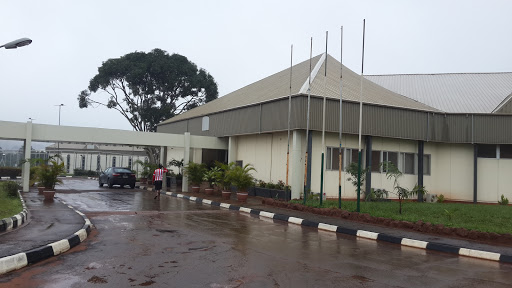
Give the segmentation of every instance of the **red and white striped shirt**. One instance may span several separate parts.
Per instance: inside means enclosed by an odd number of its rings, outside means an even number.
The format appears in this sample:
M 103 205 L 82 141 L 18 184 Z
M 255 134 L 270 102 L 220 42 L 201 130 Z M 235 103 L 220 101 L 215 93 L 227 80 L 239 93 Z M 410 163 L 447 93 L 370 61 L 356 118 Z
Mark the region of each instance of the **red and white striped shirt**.
M 160 169 L 160 168 L 155 170 L 153 175 L 154 181 L 162 181 L 164 173 L 168 172 L 169 171 L 165 168 Z

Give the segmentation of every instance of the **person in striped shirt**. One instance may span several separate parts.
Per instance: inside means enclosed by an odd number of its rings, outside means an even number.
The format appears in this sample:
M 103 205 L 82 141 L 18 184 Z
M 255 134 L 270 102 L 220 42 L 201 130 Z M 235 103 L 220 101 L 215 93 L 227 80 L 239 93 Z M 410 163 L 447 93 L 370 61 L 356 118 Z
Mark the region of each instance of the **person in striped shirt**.
M 156 194 L 154 198 L 155 199 L 160 196 L 160 190 L 162 189 L 162 185 L 163 177 L 168 171 L 166 168 L 162 168 L 164 167 L 160 164 L 159 163 L 159 168 L 154 171 L 153 176 L 153 181 L 155 188 Z

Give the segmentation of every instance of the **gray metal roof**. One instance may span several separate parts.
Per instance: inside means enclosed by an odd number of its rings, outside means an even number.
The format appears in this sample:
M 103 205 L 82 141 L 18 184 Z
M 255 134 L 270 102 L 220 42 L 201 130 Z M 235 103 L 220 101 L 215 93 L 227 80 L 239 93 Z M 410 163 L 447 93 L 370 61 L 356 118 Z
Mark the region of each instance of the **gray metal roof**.
M 159 125 L 202 116 L 218 112 L 269 101 L 288 96 L 290 92 L 289 88 L 290 70 L 289 68 L 244 87 L 210 102 L 162 122 Z M 312 70 L 311 95 L 331 97 L 339 100 L 340 90 L 340 62 L 329 55 L 320 54 L 312 59 Z M 363 83 L 363 102 L 381 105 L 427 111 L 440 112 L 439 110 L 407 97 L 398 94 L 380 86 L 364 78 Z M 307 90 L 309 74 L 309 59 L 292 67 L 292 95 L 306 94 Z M 361 77 L 343 65 L 343 100 L 359 101 Z M 324 75 L 326 59 L 327 57 L 327 79 L 324 86 Z
M 507 96 L 511 95 L 512 91 L 512 72 L 505 72 L 503 73 L 465 73 L 443 74 L 409 74 L 387 75 L 365 75 L 366 78 L 390 90 L 421 102 L 445 112 L 452 113 L 492 113 L 499 109 L 499 107 L 506 103 Z

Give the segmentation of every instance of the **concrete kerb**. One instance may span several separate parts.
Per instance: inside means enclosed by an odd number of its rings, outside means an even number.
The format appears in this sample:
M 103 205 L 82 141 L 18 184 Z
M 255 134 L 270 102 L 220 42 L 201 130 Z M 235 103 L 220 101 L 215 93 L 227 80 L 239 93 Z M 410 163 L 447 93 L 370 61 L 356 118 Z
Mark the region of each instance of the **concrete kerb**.
M 23 198 L 19 190 L 18 191 L 18 195 L 21 201 L 23 209 L 22 212 L 19 213 L 13 216 L 6 218 L 0 220 L 0 233 L 5 232 L 21 227 L 28 219 L 28 211 Z
M 430 242 L 393 236 L 387 234 L 349 228 L 311 221 L 304 219 L 248 208 L 225 203 L 221 203 L 213 201 L 171 192 L 160 192 L 163 194 L 178 198 L 183 198 L 193 202 L 200 203 L 204 205 L 218 206 L 226 209 L 238 211 L 267 218 L 279 220 L 298 225 L 315 228 L 326 231 L 350 235 L 371 240 L 388 242 L 405 246 L 454 254 L 462 256 L 507 263 L 512 263 L 512 255 L 506 255 L 492 252 L 470 249 L 463 247 L 459 247 L 442 243 Z
M 46 259 L 53 256 L 56 256 L 67 251 L 76 246 L 85 240 L 93 227 L 92 223 L 90 221 L 84 214 L 56 197 L 57 200 L 66 205 L 78 214 L 82 216 L 85 222 L 85 223 L 81 229 L 64 239 L 24 252 L 0 258 L 0 275 L 19 269 Z

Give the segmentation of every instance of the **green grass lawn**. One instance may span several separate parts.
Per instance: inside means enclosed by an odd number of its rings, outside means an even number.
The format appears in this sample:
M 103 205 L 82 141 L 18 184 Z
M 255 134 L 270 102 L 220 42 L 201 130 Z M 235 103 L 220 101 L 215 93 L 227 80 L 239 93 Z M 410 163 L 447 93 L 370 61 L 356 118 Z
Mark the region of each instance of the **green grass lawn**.
M 22 204 L 19 198 L 20 197 L 8 197 L 6 192 L 4 188 L 4 183 L 0 183 L 0 219 L 13 216 L 19 213 L 23 210 Z
M 406 202 L 402 203 L 402 214 L 399 214 L 399 202 L 366 202 L 360 201 L 360 213 L 367 213 L 373 216 L 413 222 L 420 220 L 434 224 L 442 224 L 448 227 L 452 227 L 463 228 L 485 232 L 506 233 L 512 233 L 512 206 L 472 204 L 450 203 L 428 203 Z M 356 211 L 356 201 L 342 201 L 342 209 L 349 211 Z M 328 200 L 323 202 L 322 208 L 338 208 L 338 200 Z M 307 206 L 319 207 L 319 200 L 308 200 Z M 302 204 L 302 200 L 295 200 L 291 202 Z

